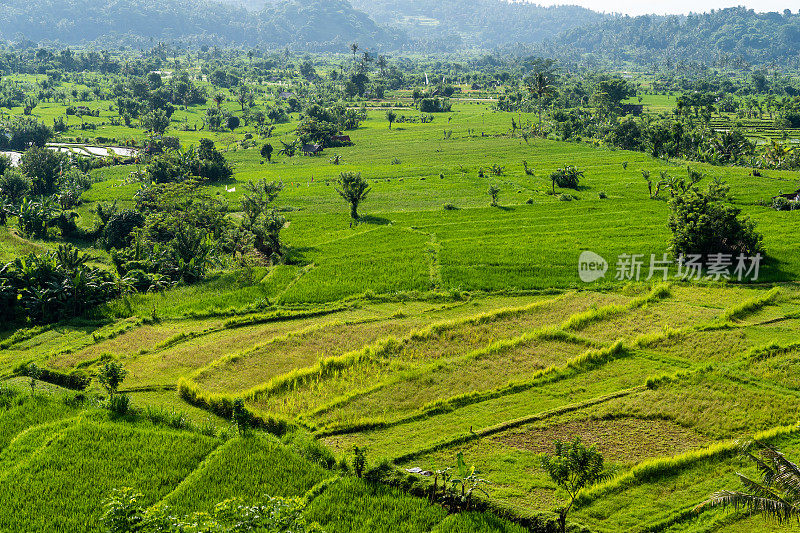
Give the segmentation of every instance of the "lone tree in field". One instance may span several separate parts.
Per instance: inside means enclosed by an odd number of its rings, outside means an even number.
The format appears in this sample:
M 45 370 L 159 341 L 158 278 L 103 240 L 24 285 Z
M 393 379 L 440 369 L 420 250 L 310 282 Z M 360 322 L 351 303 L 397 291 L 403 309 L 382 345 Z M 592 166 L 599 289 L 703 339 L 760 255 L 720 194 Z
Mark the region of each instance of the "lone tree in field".
M 118 389 L 128 372 L 124 369 L 122 364 L 116 361 L 112 361 L 105 364 L 101 369 L 98 377 L 100 382 L 109 394 L 111 400 L 113 399 Z
M 741 210 L 731 205 L 716 201 L 707 195 L 693 188 L 670 199 L 669 204 L 671 211 L 668 222 L 668 226 L 672 232 L 671 251 L 676 256 L 694 254 L 698 254 L 705 258 L 712 254 L 726 254 L 752 256 L 763 251 L 762 236 L 756 231 L 754 222 L 747 217 L 739 217 Z
M 31 394 L 34 394 L 37 381 L 41 376 L 41 370 L 36 363 L 32 362 L 27 365 L 26 373 L 30 380 Z
M 390 131 L 392 127 L 392 123 L 396 120 L 397 116 L 395 112 L 391 109 L 386 111 L 386 118 L 389 124 Z
M 498 196 L 500 192 L 499 186 L 493 184 L 489 187 L 488 191 L 487 191 L 491 198 L 491 206 L 496 207 L 498 204 Z
M 248 430 L 252 423 L 250 414 L 245 407 L 243 399 L 238 398 L 233 402 L 232 413 L 232 419 L 235 424 L 240 435 L 244 436 L 248 434 Z
M 265 143 L 262 147 L 260 151 L 261 156 L 269 162 L 271 162 L 271 157 L 273 150 L 273 146 L 269 143 Z
M 364 200 L 371 189 L 368 185 L 366 180 L 362 177 L 360 172 L 343 172 L 337 181 L 338 185 L 336 190 L 340 196 L 350 204 L 350 213 L 352 218 L 357 220 L 359 217 L 357 210 L 359 204 Z
M 550 176 L 553 187 L 553 195 L 555 192 L 555 187 L 578 189 L 580 179 L 584 178 L 584 172 L 577 169 L 577 167 L 569 165 L 565 167 L 556 169 Z
M 568 505 L 559 509 L 559 525 L 562 533 L 566 533 L 566 518 L 573 505 L 578 494 L 581 490 L 603 479 L 608 475 L 604 472 L 603 457 L 594 445 L 587 448 L 581 441 L 580 437 L 576 437 L 574 441 L 565 444 L 558 440 L 554 443 L 556 452 L 554 456 L 546 455 L 541 460 L 542 466 L 556 484 L 568 493 L 570 500 Z
M 752 443 L 746 443 L 741 452 L 755 464 L 761 475 L 761 481 L 754 480 L 740 473 L 736 474 L 744 487 L 743 491 L 720 490 L 694 509 L 698 511 L 706 507 L 733 506 L 735 510 L 744 509 L 750 514 L 755 513 L 763 515 L 765 519 L 774 520 L 781 523 L 800 518 L 800 468 L 772 446 L 761 444 L 755 445 L 759 448 L 757 455 L 751 452 Z

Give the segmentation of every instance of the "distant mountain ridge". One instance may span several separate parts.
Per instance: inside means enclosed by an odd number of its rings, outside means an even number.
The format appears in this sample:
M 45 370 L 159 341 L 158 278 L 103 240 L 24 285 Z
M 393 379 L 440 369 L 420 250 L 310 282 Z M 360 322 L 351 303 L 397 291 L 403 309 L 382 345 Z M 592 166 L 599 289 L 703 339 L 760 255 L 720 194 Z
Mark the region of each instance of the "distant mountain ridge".
M 157 4 L 144 0 L 0 0 L 0 39 L 11 43 L 23 39 L 38 43 L 72 45 L 93 43 L 113 47 L 124 44 L 146 46 L 158 41 L 178 41 L 195 45 L 204 44 L 346 52 L 350 43 L 357 42 L 362 49 L 375 49 L 385 52 L 405 50 L 428 52 L 451 52 L 502 49 L 512 52 L 541 55 L 572 61 L 606 61 L 616 65 L 631 63 L 645 65 L 694 61 L 723 67 L 750 64 L 769 64 L 800 68 L 800 13 L 757 13 L 745 8 L 730 8 L 697 15 L 677 16 L 650 15 L 635 17 L 602 14 L 577 6 L 543 7 L 535 4 L 502 0 L 351 0 L 203 0 L 163 0 Z
M 471 48 L 487 47 L 520 43 L 536 43 L 573 29 L 603 21 L 610 16 L 577 6 L 555 6 L 547 7 L 525 2 L 511 2 L 504 0 L 352 0 L 354 7 L 368 13 L 377 23 L 390 25 L 403 29 L 414 39 L 427 40 L 445 38 Z
M 744 62 L 763 64 L 773 63 L 779 66 L 797 68 L 800 57 L 800 13 L 783 12 L 759 13 L 743 7 L 734 7 L 699 14 L 681 15 L 648 15 L 635 17 L 621 16 L 610 17 L 594 24 L 570 30 L 549 41 L 543 49 L 546 53 L 571 55 L 574 59 L 584 54 L 592 54 L 618 63 L 626 61 L 650 65 L 653 61 L 676 62 L 697 61 L 722 67 L 735 66 Z
M 112 43 L 160 40 L 177 40 L 208 44 L 284 47 L 311 50 L 344 50 L 349 42 L 356 40 L 367 46 L 398 48 L 408 39 L 400 30 L 380 27 L 364 13 L 355 9 L 345 0 L 280 0 L 257 12 L 249 11 L 238 2 L 222 3 L 203 0 L 163 0 L 156 2 L 139 0 L 1 0 L 0 5 L 0 38 L 11 42 L 23 38 L 36 42 L 48 42 L 72 45 L 95 42 Z

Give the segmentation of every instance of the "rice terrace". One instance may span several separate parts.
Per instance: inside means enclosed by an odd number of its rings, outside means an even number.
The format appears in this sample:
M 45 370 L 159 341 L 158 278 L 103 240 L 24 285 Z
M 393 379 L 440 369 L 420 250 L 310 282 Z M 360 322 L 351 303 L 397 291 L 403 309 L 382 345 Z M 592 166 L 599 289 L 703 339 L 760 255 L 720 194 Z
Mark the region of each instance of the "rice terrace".
M 284 0 L 184 4 L 29 2 L 10 0 L 0 25 L 0 532 L 584 533 L 797 531 L 800 527 L 800 235 L 800 13 L 732 8 L 702 13 L 627 17 L 598 1 L 596 10 L 495 0 L 404 1 Z

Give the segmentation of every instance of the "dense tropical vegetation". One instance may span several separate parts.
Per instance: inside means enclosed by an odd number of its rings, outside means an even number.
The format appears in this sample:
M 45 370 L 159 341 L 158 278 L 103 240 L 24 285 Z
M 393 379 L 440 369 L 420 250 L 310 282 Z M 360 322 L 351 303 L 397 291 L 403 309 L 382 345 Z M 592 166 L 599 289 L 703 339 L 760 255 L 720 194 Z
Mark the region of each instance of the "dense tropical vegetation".
M 800 294 L 796 231 L 800 192 L 800 99 L 794 35 L 798 15 L 730 9 L 683 17 L 617 17 L 578 8 L 461 0 L 359 3 L 285 0 L 265 4 L 8 4 L 0 24 L 0 260 L 0 531 L 282 531 L 450 533 L 472 532 L 753 531 L 763 527 L 754 510 L 785 522 L 796 515 L 797 467 L 788 459 L 800 450 L 796 412 Z

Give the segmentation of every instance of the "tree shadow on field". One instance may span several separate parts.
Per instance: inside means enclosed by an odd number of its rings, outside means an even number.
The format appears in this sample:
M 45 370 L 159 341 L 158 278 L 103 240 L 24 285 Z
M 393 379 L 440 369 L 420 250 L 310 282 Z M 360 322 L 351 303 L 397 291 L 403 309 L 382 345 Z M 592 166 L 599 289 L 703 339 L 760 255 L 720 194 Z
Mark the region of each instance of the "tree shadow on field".
M 379 217 L 371 215 L 363 215 L 358 220 L 358 224 L 384 225 L 389 225 L 391 222 L 391 220 L 383 217 Z
M 789 262 L 780 260 L 768 254 L 761 260 L 759 275 L 757 280 L 751 280 L 755 283 L 793 282 L 797 282 L 790 270 L 791 265 Z
M 293 246 L 287 249 L 283 259 L 285 264 L 289 265 L 302 266 L 306 265 L 312 262 L 311 260 L 307 258 L 306 254 L 317 251 L 317 248 L 313 247 L 305 247 L 301 246 L 297 247 Z
M 512 212 L 516 210 L 516 208 L 515 207 L 507 206 L 503 206 L 497 205 L 496 208 L 502 211 L 508 212 Z

